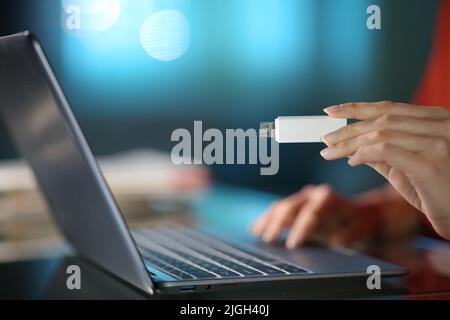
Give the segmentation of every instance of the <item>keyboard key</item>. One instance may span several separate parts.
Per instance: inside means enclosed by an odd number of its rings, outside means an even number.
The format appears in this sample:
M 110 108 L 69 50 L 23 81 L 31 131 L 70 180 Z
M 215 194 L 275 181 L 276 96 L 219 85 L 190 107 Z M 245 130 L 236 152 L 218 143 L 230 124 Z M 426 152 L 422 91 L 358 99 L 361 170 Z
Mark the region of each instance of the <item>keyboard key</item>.
M 238 277 L 241 276 L 237 273 L 206 261 L 199 258 L 194 257 L 188 254 L 174 250 L 174 252 L 182 257 L 187 260 L 198 266 L 222 277 Z
M 282 271 L 268 266 L 262 265 L 258 265 L 258 266 L 254 268 L 256 268 L 261 271 L 267 274 L 268 275 L 285 275 L 286 273 Z
M 182 279 L 188 279 L 189 274 L 190 275 L 189 279 L 196 278 L 203 278 L 207 279 L 212 278 L 216 278 L 216 276 L 203 270 L 179 260 L 150 249 L 144 249 L 150 254 L 144 254 L 144 258 L 150 265 L 154 266 L 164 272 L 175 276 L 174 271 L 175 269 L 183 272 L 177 276 L 182 276 L 181 280 Z M 154 257 L 152 260 L 152 256 L 156 257 L 156 260 Z
M 204 248 L 200 250 L 194 243 L 198 240 L 192 239 L 193 243 L 192 242 L 188 243 L 184 243 L 184 245 L 204 256 L 230 269 L 235 272 L 244 276 L 259 276 L 263 275 L 263 273 L 248 267 L 241 264 L 236 263 L 227 259 L 232 259 L 241 263 L 246 264 L 245 262 L 248 262 L 252 264 L 256 264 L 253 260 L 245 259 L 240 256 L 236 255 L 231 255 L 226 251 L 220 251 L 211 247 L 213 249 L 221 253 L 225 258 L 220 257 L 217 255 L 206 252 Z M 167 235 L 170 236 L 170 234 Z
M 160 261 L 150 258 L 145 258 L 145 262 L 149 265 L 153 267 L 178 279 L 183 280 L 192 279 L 194 278 L 190 275 L 186 273 L 176 269 L 166 264 L 160 262 Z M 150 268 L 149 271 L 151 272 Z
M 262 273 L 239 264 L 237 264 L 229 260 L 224 259 L 211 254 L 204 253 L 204 255 L 213 260 L 233 270 L 234 271 L 239 273 L 245 276 L 253 276 L 262 275 Z
M 167 231 L 143 232 L 140 235 L 145 237 L 155 244 L 173 253 L 175 256 L 164 254 L 153 248 L 143 248 L 168 265 L 156 267 L 166 269 L 168 273 L 172 274 L 177 273 L 179 278 L 187 274 L 193 277 L 201 279 L 221 277 L 228 278 L 235 278 L 243 276 L 251 277 L 264 275 L 273 276 L 308 273 L 308 271 L 270 255 L 266 255 L 247 247 L 243 248 L 235 244 L 229 244 L 194 231 L 182 230 L 178 231 L 166 230 Z M 167 269 L 169 266 L 176 270 Z M 177 255 L 180 259 L 176 258 Z
M 228 255 L 240 261 L 249 266 L 253 267 L 253 268 L 262 272 L 268 275 L 279 275 L 286 274 L 286 273 L 280 270 L 271 267 L 267 265 L 263 264 L 251 259 L 240 257 L 240 256 L 228 253 Z
M 247 254 L 260 260 L 264 262 L 268 262 L 270 263 L 275 261 L 276 263 L 277 259 L 274 257 L 272 257 L 268 255 L 264 255 L 258 252 L 253 251 L 253 250 L 241 247 L 240 247 L 227 243 L 227 245 L 231 246 L 236 249 L 236 250 Z
M 294 265 L 289 264 L 285 264 L 281 263 L 282 264 L 276 264 L 276 268 L 277 267 L 286 271 L 291 274 L 302 274 L 307 273 L 309 272 L 305 270 Z
M 197 268 L 193 267 L 192 268 L 182 269 L 184 270 L 188 273 L 192 275 L 198 279 L 206 279 L 217 278 L 216 276 L 212 274 Z

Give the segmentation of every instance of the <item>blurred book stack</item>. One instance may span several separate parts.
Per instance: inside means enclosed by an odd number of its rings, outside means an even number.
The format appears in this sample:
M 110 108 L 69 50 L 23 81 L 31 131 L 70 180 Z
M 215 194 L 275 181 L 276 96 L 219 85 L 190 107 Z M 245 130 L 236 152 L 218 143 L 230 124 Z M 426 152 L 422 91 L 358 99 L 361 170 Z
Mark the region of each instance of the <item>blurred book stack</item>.
M 210 181 L 208 172 L 202 167 L 187 166 L 179 167 L 173 165 L 169 155 L 158 152 L 141 150 L 98 159 L 99 165 L 119 205 L 127 223 L 130 227 L 146 224 L 162 224 L 166 225 L 171 223 L 189 225 L 194 223 L 192 212 L 192 203 L 208 186 Z M 64 242 L 50 214 L 42 195 L 39 191 L 33 174 L 25 162 L 21 161 L 0 162 L 0 261 L 12 261 L 60 253 L 64 248 Z

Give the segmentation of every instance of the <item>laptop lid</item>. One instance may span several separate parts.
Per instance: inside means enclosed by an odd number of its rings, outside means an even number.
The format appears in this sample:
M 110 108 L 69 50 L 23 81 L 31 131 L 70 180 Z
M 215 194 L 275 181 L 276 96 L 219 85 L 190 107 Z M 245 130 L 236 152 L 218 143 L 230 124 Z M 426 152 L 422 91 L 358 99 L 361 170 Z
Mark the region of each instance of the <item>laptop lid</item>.
M 28 161 L 55 220 L 67 239 L 79 253 L 108 271 L 148 293 L 153 293 L 153 285 L 140 255 L 111 193 L 67 101 L 63 92 L 37 39 L 29 32 L 0 38 L 0 114 L 19 154 Z

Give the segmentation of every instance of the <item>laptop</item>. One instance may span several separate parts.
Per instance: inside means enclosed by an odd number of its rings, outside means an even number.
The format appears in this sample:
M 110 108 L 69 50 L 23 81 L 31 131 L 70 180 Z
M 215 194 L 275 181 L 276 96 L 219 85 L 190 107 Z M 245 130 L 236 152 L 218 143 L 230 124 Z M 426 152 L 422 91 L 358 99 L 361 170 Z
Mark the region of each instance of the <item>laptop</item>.
M 66 239 L 80 255 L 105 270 L 148 294 L 193 292 L 215 290 L 225 287 L 237 288 L 241 285 L 268 285 L 286 281 L 301 281 L 318 279 L 359 278 L 368 277 L 367 268 L 376 264 L 381 270 L 382 276 L 401 276 L 407 272 L 403 268 L 342 248 L 305 247 L 294 251 L 288 251 L 280 247 L 228 239 L 226 235 L 212 234 L 197 230 L 181 227 L 177 228 L 146 226 L 131 230 L 127 226 L 111 192 L 100 170 L 67 100 L 39 42 L 30 32 L 0 38 L 0 115 L 19 154 L 28 161 L 55 220 Z

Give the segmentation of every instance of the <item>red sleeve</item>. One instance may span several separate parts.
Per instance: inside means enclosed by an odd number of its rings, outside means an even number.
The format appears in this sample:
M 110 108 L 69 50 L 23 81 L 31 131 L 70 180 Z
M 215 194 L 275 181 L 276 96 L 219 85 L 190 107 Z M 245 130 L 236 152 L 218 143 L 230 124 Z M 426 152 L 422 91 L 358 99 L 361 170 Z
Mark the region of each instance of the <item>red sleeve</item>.
M 415 99 L 415 103 L 419 105 L 442 106 L 450 108 L 450 0 L 442 0 L 436 27 L 436 35 L 429 62 Z M 442 239 L 434 230 L 430 222 L 421 214 L 422 220 L 423 233 L 428 236 Z
M 450 107 L 450 0 L 442 0 L 436 27 L 436 36 L 428 65 L 425 72 L 424 77 L 421 82 L 414 102 L 419 105 L 442 106 Z

